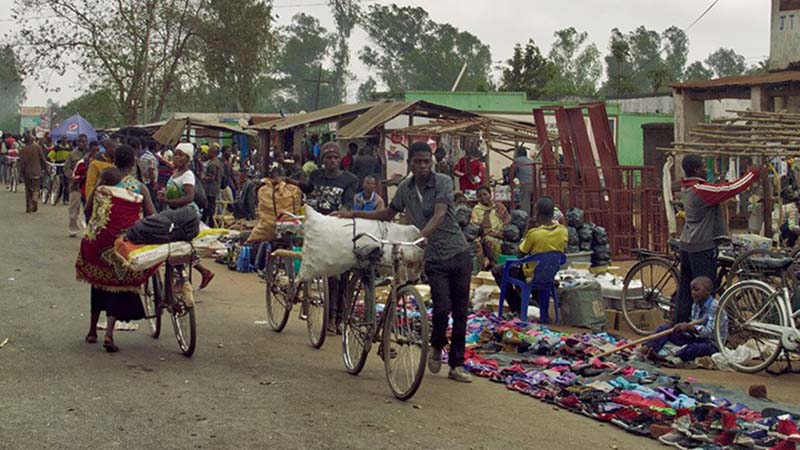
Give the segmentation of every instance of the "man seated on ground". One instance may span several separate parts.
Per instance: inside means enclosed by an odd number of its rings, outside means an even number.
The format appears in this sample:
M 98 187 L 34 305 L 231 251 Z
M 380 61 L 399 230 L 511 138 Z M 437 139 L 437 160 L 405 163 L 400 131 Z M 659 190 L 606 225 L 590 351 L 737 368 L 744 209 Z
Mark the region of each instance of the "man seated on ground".
M 691 312 L 691 322 L 703 321 L 699 324 L 689 323 L 676 324 L 674 332 L 646 343 L 642 350 L 643 355 L 657 361 L 667 361 L 675 365 L 681 362 L 687 362 L 703 356 L 709 356 L 719 351 L 715 343 L 716 314 L 719 302 L 713 297 L 714 284 L 709 277 L 701 276 L 691 281 L 691 294 L 693 301 Z M 667 342 L 683 347 L 672 358 L 664 358 L 658 353 Z M 728 328 L 728 318 L 723 314 L 720 326 L 720 336 L 724 342 L 727 338 Z M 673 328 L 668 324 L 663 324 L 656 329 L 656 333 Z
M 377 188 L 377 180 L 373 175 L 369 175 L 364 178 L 362 186 L 363 191 L 355 195 L 353 203 L 353 211 L 373 211 L 385 209 L 384 201 L 382 197 L 376 192 Z
M 568 233 L 566 227 L 553 221 L 555 206 L 553 200 L 548 197 L 542 197 L 535 203 L 534 212 L 536 214 L 535 223 L 539 226 L 529 229 L 520 245 L 521 258 L 526 256 L 556 251 L 564 253 L 568 240 Z M 511 312 L 516 315 L 520 316 L 521 300 L 521 293 L 515 288 L 506 290 L 505 300 Z M 530 280 L 533 275 L 535 264 L 528 264 L 523 267 L 517 265 L 512 267 L 509 272 L 510 277 L 520 280 Z M 496 265 L 491 272 L 498 285 L 501 286 L 504 265 Z M 541 311 L 542 322 L 547 322 L 548 317 L 546 311 Z

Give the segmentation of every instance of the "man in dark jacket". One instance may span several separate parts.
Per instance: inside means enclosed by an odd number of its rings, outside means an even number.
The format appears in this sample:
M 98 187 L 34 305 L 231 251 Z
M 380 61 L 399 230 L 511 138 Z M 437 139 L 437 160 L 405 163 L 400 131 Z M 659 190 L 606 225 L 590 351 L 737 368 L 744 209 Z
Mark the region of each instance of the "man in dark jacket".
M 33 138 L 30 134 L 26 134 L 23 140 L 25 145 L 20 153 L 20 174 L 22 175 L 25 186 L 26 198 L 26 213 L 35 213 L 38 209 L 38 204 L 39 192 L 42 174 L 46 165 L 46 161 L 41 148 L 38 144 L 34 142 Z
M 679 291 L 676 308 L 676 323 L 686 322 L 690 320 L 692 302 L 691 291 L 691 283 L 694 278 L 705 276 L 718 283 L 716 275 L 717 263 L 717 246 L 716 239 L 727 236 L 727 231 L 722 216 L 721 203 L 744 191 L 756 181 L 759 173 L 757 168 L 751 168 L 743 177 L 728 183 L 708 183 L 705 178 L 706 174 L 705 163 L 699 155 L 690 154 L 684 157 L 682 166 L 686 177 L 682 180 L 682 190 L 681 195 L 686 217 L 685 223 L 680 238 L 680 253 L 681 259 Z

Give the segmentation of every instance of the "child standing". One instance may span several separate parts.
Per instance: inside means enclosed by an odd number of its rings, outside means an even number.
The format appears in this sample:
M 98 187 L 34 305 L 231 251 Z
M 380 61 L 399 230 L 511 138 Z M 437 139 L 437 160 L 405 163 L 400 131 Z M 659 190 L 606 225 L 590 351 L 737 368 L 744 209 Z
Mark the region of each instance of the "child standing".
M 715 322 L 718 303 L 712 294 L 714 287 L 712 280 L 708 277 L 702 276 L 691 281 L 691 296 L 693 300 L 691 311 L 691 322 L 703 320 L 701 324 L 681 323 L 675 326 L 675 331 L 666 336 L 647 342 L 645 351 L 655 358 L 660 359 L 657 353 L 668 342 L 683 347 L 676 355 L 684 362 L 691 361 L 699 357 L 712 355 L 718 351 L 715 341 Z M 720 336 L 723 342 L 727 339 L 728 325 L 728 318 L 723 313 Z M 659 327 L 656 332 L 664 331 L 672 327 L 666 324 Z
M 367 175 L 364 179 L 362 186 L 363 191 L 355 195 L 353 203 L 353 211 L 374 211 L 384 209 L 384 201 L 380 195 L 376 192 L 377 188 L 377 181 L 375 177 L 371 175 Z

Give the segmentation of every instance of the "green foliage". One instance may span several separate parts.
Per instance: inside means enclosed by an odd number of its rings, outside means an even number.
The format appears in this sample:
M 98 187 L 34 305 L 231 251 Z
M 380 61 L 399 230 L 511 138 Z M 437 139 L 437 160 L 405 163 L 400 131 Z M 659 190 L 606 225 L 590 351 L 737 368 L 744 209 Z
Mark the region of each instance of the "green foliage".
M 705 63 L 718 78 L 737 76 L 745 74 L 747 67 L 745 63 L 745 58 L 731 49 L 725 48 L 719 48 L 706 58 Z
M 0 98 L 2 98 L 2 102 L 0 102 L 0 130 L 17 132 L 20 124 L 19 109 L 25 98 L 25 89 L 22 83 L 23 79 L 23 73 L 18 59 L 12 47 L 7 44 L 0 49 Z
M 370 76 L 367 80 L 359 86 L 357 93 L 357 101 L 362 102 L 366 102 L 374 100 L 377 94 L 377 83 L 375 79 Z
M 317 108 L 317 79 L 329 82 L 320 84 L 319 109 L 339 102 L 334 93 L 334 88 L 330 82 L 333 75 L 332 71 L 322 67 L 322 62 L 328 58 L 335 47 L 335 39 L 314 17 L 301 13 L 294 16 L 291 24 L 282 30 L 282 44 L 277 65 L 280 76 L 278 84 L 281 88 L 279 106 L 286 111 L 296 112 L 302 110 L 311 111 Z
M 272 23 L 271 3 L 261 0 L 210 0 L 207 15 L 201 28 L 203 64 L 204 72 L 212 88 L 220 91 L 232 104 L 224 110 L 252 111 L 258 99 L 256 87 L 260 80 L 268 71 L 270 58 L 274 52 L 275 46 Z
M 335 103 L 343 102 L 347 95 L 347 84 L 353 77 L 349 70 L 350 56 L 350 51 L 349 40 L 352 32 L 360 18 L 361 12 L 361 8 L 357 0 L 329 0 L 329 2 L 337 28 L 336 35 L 336 46 L 333 56 L 333 99 Z
M 702 62 L 696 61 L 687 67 L 684 78 L 685 81 L 694 81 L 707 80 L 713 78 L 714 74 L 711 70 L 706 67 Z
M 490 87 L 491 54 L 488 46 L 484 44 L 474 35 L 461 31 L 449 24 L 440 24 L 431 20 L 424 9 L 417 7 L 400 7 L 394 4 L 390 5 L 372 4 L 361 22 L 371 43 L 362 49 L 359 56 L 362 62 L 371 69 L 389 90 L 395 92 L 410 90 L 450 90 L 465 63 L 466 70 L 457 89 L 466 91 Z
M 545 93 L 545 87 L 547 83 L 554 76 L 555 68 L 543 57 L 539 48 L 531 38 L 526 45 L 524 51 L 519 43 L 515 45 L 513 56 L 507 60 L 500 82 L 500 91 L 519 91 L 526 92 L 528 99 L 535 99 L 542 98 Z
M 667 92 L 667 83 L 683 80 L 688 53 L 688 39 L 684 31 L 673 26 L 660 34 L 641 26 L 624 35 L 619 29 L 613 28 L 609 46 L 610 54 L 606 56 L 607 80 L 603 88 L 603 94 L 611 96 L 633 94 Z
M 547 83 L 546 90 L 550 96 L 594 96 L 597 91 L 597 85 L 602 72 L 602 66 L 600 60 L 600 53 L 595 44 L 588 41 L 588 32 L 578 32 L 574 27 L 564 29 L 554 32 L 555 39 L 548 56 L 549 61 L 556 69 L 555 76 Z
M 97 88 L 89 91 L 72 100 L 57 110 L 54 121 L 59 122 L 79 112 L 90 124 L 96 128 L 110 128 L 119 126 L 123 121 L 123 116 L 117 108 L 114 99 L 114 94 L 111 88 Z

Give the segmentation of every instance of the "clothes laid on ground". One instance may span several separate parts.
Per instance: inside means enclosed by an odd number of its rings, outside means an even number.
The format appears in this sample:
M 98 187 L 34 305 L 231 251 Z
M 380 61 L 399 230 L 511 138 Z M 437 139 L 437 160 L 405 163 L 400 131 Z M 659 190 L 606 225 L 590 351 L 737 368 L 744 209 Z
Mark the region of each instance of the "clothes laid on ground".
M 618 354 L 602 360 L 594 357 L 607 349 L 624 343 L 607 334 L 573 334 L 561 333 L 535 324 L 523 326 L 517 321 L 502 322 L 485 312 L 470 316 L 467 326 L 467 341 L 472 347 L 466 351 L 465 367 L 476 375 L 504 385 L 509 389 L 615 426 L 634 434 L 655 439 L 680 448 L 720 449 L 726 447 L 792 449 L 800 437 L 797 433 L 797 418 L 776 407 L 756 410 L 717 395 L 713 389 L 705 390 L 683 380 L 677 375 L 668 375 L 624 354 Z

